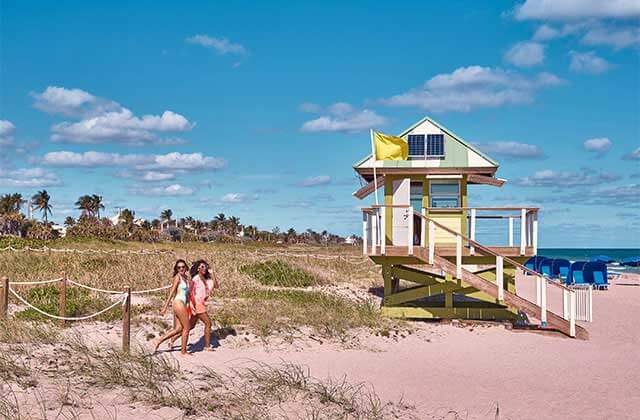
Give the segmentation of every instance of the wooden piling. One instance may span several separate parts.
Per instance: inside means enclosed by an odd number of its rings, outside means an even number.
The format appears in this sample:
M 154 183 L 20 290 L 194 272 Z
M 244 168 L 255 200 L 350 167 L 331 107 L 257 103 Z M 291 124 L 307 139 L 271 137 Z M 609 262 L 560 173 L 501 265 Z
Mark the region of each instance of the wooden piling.
M 8 310 L 9 292 L 9 280 L 7 276 L 3 276 L 1 280 L 2 290 L 0 297 L 0 319 L 6 319 Z
M 131 287 L 127 286 L 125 289 L 126 296 L 122 313 L 123 313 L 123 317 L 122 321 L 123 331 L 122 337 L 123 337 L 122 345 L 122 349 L 124 353 L 129 353 L 130 349 L 130 319 L 131 315 L 130 311 L 131 297 Z
M 62 272 L 62 277 L 59 284 L 59 317 L 66 317 L 66 289 L 67 281 L 66 272 Z M 65 320 L 61 319 L 59 322 L 60 327 L 65 327 Z

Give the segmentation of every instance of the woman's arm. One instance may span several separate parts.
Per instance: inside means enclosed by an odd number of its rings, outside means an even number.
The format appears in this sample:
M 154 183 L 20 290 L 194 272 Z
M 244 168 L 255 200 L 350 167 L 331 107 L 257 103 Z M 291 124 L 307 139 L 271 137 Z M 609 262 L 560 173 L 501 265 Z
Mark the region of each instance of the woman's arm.
M 180 280 L 180 275 L 178 274 L 173 278 L 173 283 L 166 301 L 161 311 L 162 316 L 163 315 L 165 314 L 172 299 L 175 297 Z

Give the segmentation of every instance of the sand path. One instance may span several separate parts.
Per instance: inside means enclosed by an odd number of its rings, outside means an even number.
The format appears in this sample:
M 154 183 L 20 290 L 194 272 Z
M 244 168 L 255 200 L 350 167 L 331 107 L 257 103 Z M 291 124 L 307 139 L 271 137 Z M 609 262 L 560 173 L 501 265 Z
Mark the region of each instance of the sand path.
M 250 360 L 271 363 L 290 361 L 308 366 L 313 376 L 338 378 L 347 375 L 349 380 L 371 383 L 383 400 L 397 400 L 402 397 L 416 406 L 420 414 L 426 418 L 443 416 L 450 410 L 456 410 L 463 418 L 494 419 L 498 406 L 501 418 L 524 419 L 622 419 L 640 418 L 640 280 L 615 281 L 609 291 L 594 292 L 594 322 L 584 324 L 590 333 L 590 341 L 578 341 L 557 336 L 525 332 L 512 332 L 499 327 L 458 328 L 448 325 L 425 325 L 422 332 L 397 341 L 374 339 L 378 352 L 364 349 L 348 350 L 320 344 L 297 350 L 259 346 L 232 348 L 223 342 L 213 353 L 198 352 L 186 361 L 181 360 L 182 365 L 205 365 L 221 369 L 242 365 Z

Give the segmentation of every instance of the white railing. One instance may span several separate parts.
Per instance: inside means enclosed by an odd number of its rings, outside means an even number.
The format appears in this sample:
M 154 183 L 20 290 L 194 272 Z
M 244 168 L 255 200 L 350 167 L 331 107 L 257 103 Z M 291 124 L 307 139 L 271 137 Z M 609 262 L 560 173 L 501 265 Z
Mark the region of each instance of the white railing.
M 437 222 L 425 215 L 427 209 L 422 209 L 421 213 L 410 211 L 406 220 L 407 234 L 406 238 L 402 238 L 402 234 L 397 237 L 402 240 L 403 244 L 394 244 L 393 231 L 390 239 L 384 234 L 386 221 L 385 212 L 388 208 L 397 208 L 408 209 L 412 206 L 377 206 L 364 210 L 365 216 L 363 223 L 364 253 L 370 248 L 374 254 L 378 247 L 384 256 L 387 240 L 392 245 L 404 246 L 406 239 L 407 255 L 413 255 L 414 247 L 414 215 L 421 218 L 421 230 L 418 241 L 419 247 L 428 247 L 428 263 L 434 265 L 436 236 L 436 228 L 455 237 L 455 255 L 456 277 L 462 280 L 463 268 L 462 262 L 463 252 L 463 242 L 466 242 L 471 254 L 479 251 L 482 255 L 495 257 L 496 270 L 497 296 L 499 301 L 504 301 L 504 261 L 520 270 L 522 275 L 516 275 L 516 285 L 517 295 L 540 307 L 540 320 L 543 326 L 547 325 L 548 311 L 568 321 L 570 326 L 569 335 L 576 337 L 576 320 L 590 321 L 592 317 L 592 295 L 590 291 L 571 289 L 555 281 L 551 280 L 513 260 L 496 252 L 475 240 Z M 537 212 L 523 208 L 520 215 L 522 232 L 520 250 L 524 254 L 524 247 L 537 246 Z M 471 237 L 475 235 L 476 211 L 472 211 Z M 375 233 L 377 224 L 380 226 L 379 235 Z M 513 222 L 509 220 L 509 226 L 511 231 Z
M 381 251 L 388 245 L 408 246 L 409 251 L 412 255 L 414 244 L 425 247 L 429 245 L 428 238 L 434 238 L 433 233 L 428 228 L 425 217 L 437 217 L 439 213 L 455 211 L 466 212 L 469 236 L 472 241 L 476 241 L 479 232 L 483 229 L 491 229 L 492 236 L 500 235 L 500 225 L 492 226 L 487 222 L 491 220 L 498 221 L 503 220 L 507 222 L 505 240 L 499 240 L 494 244 L 490 244 L 491 247 L 518 247 L 520 255 L 527 255 L 528 248 L 533 248 L 528 254 L 536 255 L 538 243 L 538 208 L 457 208 L 449 209 L 421 208 L 422 217 L 419 230 L 418 241 L 414 240 L 416 226 L 410 212 L 405 224 L 393 219 L 398 216 L 396 209 L 411 209 L 410 205 L 394 205 L 392 206 L 375 206 L 363 209 L 363 249 L 370 249 L 375 252 L 379 246 Z M 393 227 L 386 241 L 382 241 L 382 232 L 386 232 L 386 224 L 389 220 Z M 405 235 L 404 229 L 406 229 L 406 243 L 398 244 L 394 243 L 394 239 Z M 468 246 L 470 255 L 476 255 L 476 248 L 471 242 Z M 519 229 L 514 230 L 514 224 L 515 220 L 519 220 Z M 387 210 L 392 217 L 382 217 Z M 517 237 L 518 242 L 514 242 Z

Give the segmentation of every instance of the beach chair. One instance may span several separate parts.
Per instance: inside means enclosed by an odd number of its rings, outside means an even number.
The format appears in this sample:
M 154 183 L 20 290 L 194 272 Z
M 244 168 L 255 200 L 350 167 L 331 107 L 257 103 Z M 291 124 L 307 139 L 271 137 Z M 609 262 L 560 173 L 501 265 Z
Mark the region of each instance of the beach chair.
M 537 271 L 547 277 L 552 278 L 552 273 L 551 268 L 553 260 L 548 258 L 543 258 L 539 263 Z
M 594 288 L 599 289 L 607 289 L 609 284 L 607 274 L 607 267 L 606 263 L 599 261 L 592 261 L 585 264 L 583 269 L 585 280 L 588 283 L 593 284 Z
M 531 257 L 526 261 L 524 265 L 528 268 L 534 271 L 537 271 L 539 267 L 539 262 L 544 259 L 546 258 L 542 256 L 534 256 L 532 257 Z
M 559 278 L 563 283 L 567 283 L 569 271 L 571 263 L 565 259 L 553 259 L 551 265 L 551 273 L 554 278 Z
M 583 270 L 584 266 L 587 262 L 585 261 L 576 261 L 571 264 L 567 277 L 567 284 L 587 284 L 585 279 Z

